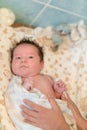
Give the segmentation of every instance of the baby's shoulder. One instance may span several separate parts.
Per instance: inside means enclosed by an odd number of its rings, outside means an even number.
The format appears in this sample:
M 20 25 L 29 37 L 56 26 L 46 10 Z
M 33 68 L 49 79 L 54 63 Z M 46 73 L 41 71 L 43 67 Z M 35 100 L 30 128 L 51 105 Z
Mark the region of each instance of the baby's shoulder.
M 54 80 L 52 76 L 45 74 L 41 74 L 42 78 L 45 80 L 47 80 L 53 84 L 54 82 Z

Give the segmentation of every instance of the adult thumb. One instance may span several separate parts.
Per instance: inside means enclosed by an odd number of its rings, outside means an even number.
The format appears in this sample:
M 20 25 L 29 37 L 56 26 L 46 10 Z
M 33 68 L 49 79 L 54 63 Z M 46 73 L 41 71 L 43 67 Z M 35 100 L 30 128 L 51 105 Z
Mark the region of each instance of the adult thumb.
M 51 104 L 52 109 L 59 110 L 57 109 L 61 109 L 60 108 L 57 103 L 55 99 L 54 98 L 50 98 L 48 99 L 50 104 Z

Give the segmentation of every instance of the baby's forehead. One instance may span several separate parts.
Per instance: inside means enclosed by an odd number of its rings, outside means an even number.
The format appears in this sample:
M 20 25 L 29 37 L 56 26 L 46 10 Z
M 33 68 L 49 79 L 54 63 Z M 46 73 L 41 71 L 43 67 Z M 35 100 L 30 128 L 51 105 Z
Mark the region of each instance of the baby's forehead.
M 28 43 L 23 43 L 25 42 L 22 43 L 17 45 L 15 48 L 20 47 L 24 47 L 24 46 L 28 47 L 32 46 L 37 48 L 34 44 Z
M 18 50 L 16 49 L 20 50 L 21 48 L 25 49 L 29 49 L 30 48 L 38 50 L 38 49 L 35 45 L 26 43 L 22 43 L 22 44 L 17 45 L 14 50 Z
M 14 50 L 13 53 L 19 53 L 19 52 L 23 53 L 24 52 L 25 53 L 30 52 L 34 52 L 38 53 L 38 49 L 35 45 L 23 43 L 18 45 L 17 45 Z

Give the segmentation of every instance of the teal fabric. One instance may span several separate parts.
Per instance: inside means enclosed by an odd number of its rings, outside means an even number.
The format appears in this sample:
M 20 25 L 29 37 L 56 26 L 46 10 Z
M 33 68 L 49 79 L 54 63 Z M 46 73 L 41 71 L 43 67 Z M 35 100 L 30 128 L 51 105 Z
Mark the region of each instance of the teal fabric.
M 85 0 L 0 0 L 0 8 L 3 7 L 5 7 L 11 9 L 15 13 L 16 17 L 16 22 L 24 24 L 24 25 L 36 27 L 39 26 L 43 27 L 52 26 L 57 26 L 61 24 L 73 23 L 77 23 L 81 20 L 84 20 L 86 24 L 87 22 L 87 1 Z

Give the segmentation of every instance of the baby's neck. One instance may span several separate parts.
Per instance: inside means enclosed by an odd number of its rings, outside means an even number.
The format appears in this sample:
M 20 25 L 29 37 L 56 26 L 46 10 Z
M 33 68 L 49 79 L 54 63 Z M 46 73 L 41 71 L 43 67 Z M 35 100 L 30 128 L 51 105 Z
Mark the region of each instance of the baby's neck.
M 26 77 L 22 77 L 22 83 L 23 83 L 28 79 L 34 79 L 41 75 L 40 73 L 35 75 L 30 76 L 32 75 Z
M 42 74 L 39 74 L 35 75 L 26 77 L 22 77 L 22 84 L 24 87 L 25 88 L 28 90 L 30 90 L 34 87 L 36 79 L 38 79 L 38 77 Z

